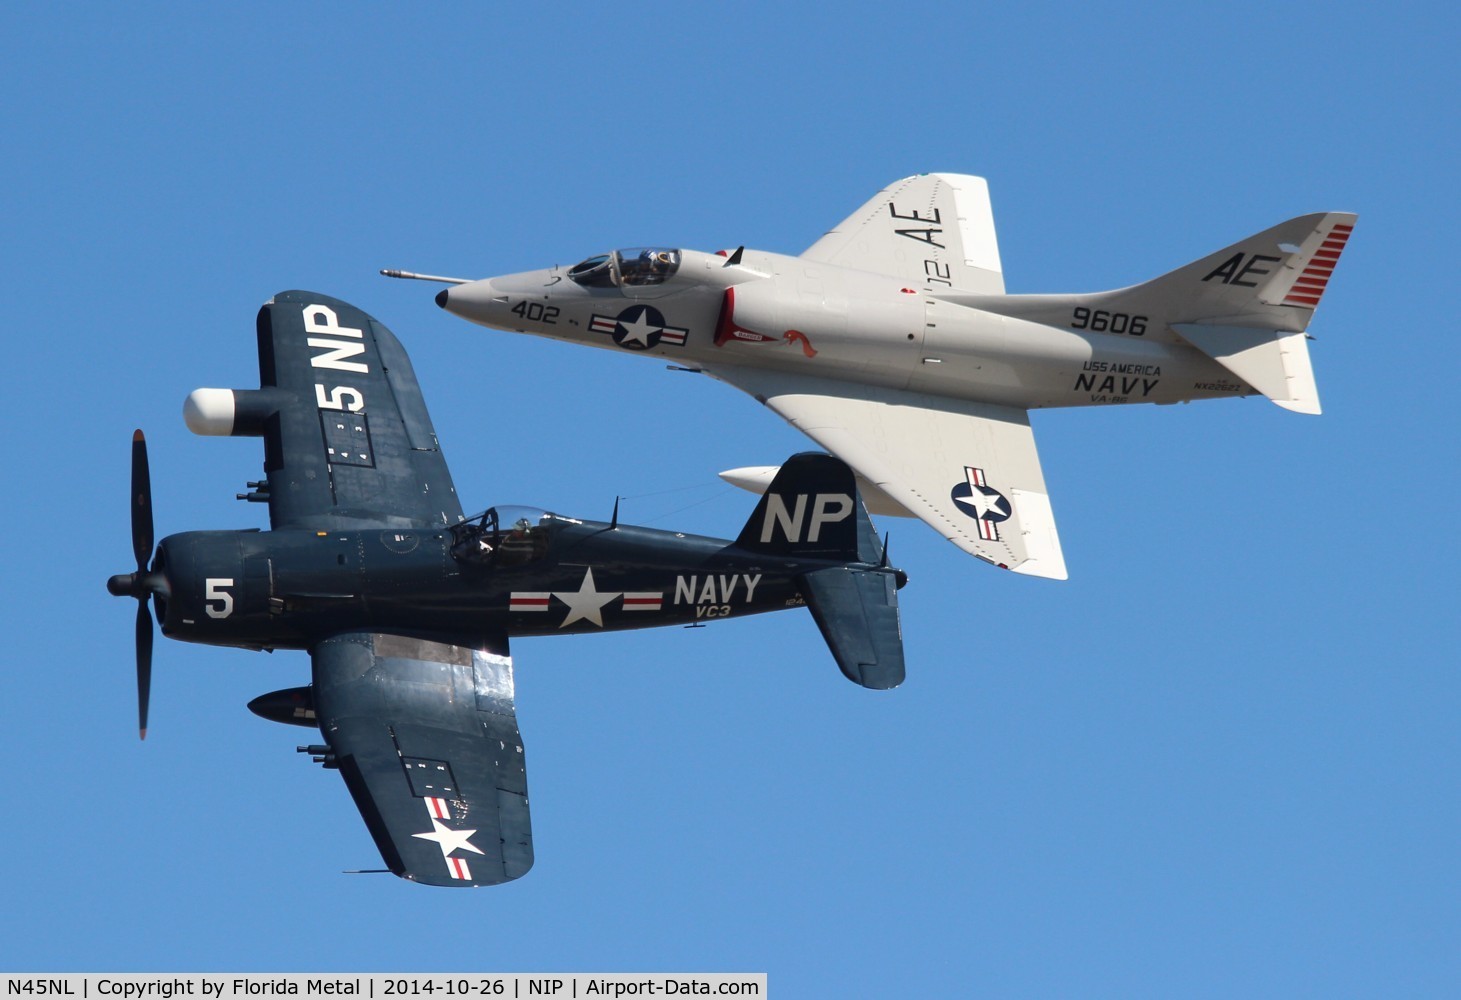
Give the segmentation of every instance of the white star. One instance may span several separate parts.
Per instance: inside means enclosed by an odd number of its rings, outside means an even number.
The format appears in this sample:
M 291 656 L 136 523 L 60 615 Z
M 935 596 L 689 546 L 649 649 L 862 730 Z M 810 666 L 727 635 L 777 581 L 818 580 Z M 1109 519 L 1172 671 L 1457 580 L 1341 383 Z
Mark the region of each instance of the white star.
M 470 851 L 479 855 L 485 853 L 469 842 L 469 838 L 477 832 L 476 830 L 456 830 L 448 827 L 432 816 L 434 831 L 429 833 L 413 834 L 414 837 L 438 842 L 445 859 L 458 849 Z
M 587 568 L 579 592 L 554 592 L 553 596 L 568 605 L 568 614 L 559 627 L 565 627 L 579 620 L 587 620 L 598 626 L 603 627 L 601 610 L 607 603 L 620 596 L 620 592 L 605 593 L 596 591 L 591 569 Z
M 646 309 L 641 312 L 636 320 L 631 324 L 620 320 L 619 324 L 626 332 L 618 343 L 622 344 L 633 342 L 649 346 L 648 338 L 650 334 L 660 331 L 664 328 L 645 322 L 649 311 Z
M 959 497 L 961 503 L 975 508 L 978 517 L 983 517 L 992 510 L 996 510 L 999 498 L 984 493 L 980 487 L 971 484 L 971 493 L 969 497 Z

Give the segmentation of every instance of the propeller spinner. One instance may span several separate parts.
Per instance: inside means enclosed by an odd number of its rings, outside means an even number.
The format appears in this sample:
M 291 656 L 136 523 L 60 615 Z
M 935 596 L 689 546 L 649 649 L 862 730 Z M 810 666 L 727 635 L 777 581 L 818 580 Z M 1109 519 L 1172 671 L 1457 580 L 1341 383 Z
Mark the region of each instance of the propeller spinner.
M 147 600 L 156 595 L 166 596 L 167 582 L 162 572 L 149 571 L 147 563 L 154 541 L 149 468 L 144 435 L 140 429 L 134 432 L 132 449 L 131 504 L 132 541 L 137 568 L 134 573 L 113 575 L 107 582 L 108 591 L 116 596 L 131 596 L 138 600 L 135 635 L 140 738 L 145 739 L 147 729 L 153 635 Z

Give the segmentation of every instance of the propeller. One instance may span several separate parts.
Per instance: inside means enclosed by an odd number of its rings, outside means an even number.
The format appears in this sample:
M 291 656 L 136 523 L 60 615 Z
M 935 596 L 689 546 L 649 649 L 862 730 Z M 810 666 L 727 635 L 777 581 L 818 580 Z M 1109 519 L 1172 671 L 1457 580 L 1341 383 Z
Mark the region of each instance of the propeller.
M 138 600 L 135 634 L 140 739 L 146 739 L 150 691 L 153 633 L 147 602 L 150 597 L 166 593 L 166 580 L 162 573 L 148 570 L 147 560 L 152 551 L 154 540 L 149 466 L 144 435 L 140 429 L 133 433 L 131 487 L 131 523 L 133 547 L 137 568 L 134 573 L 113 575 L 107 582 L 107 591 L 116 596 L 131 596 Z

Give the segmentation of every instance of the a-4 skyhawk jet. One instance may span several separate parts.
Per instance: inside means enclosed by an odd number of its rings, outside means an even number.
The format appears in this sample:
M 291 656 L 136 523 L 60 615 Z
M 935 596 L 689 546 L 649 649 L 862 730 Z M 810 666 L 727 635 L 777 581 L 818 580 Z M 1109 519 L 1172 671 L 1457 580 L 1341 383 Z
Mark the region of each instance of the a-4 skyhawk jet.
M 523 750 L 515 715 L 510 637 L 605 631 L 697 622 L 803 606 L 810 609 L 844 675 L 868 688 L 891 688 L 902 682 L 904 663 L 896 593 L 905 576 L 889 566 L 844 462 L 823 454 L 790 458 L 735 541 L 617 524 L 573 519 L 528 508 L 499 507 L 465 518 L 409 360 L 390 331 L 354 306 L 314 292 L 281 292 L 259 311 L 260 389 L 197 389 L 184 406 L 188 424 L 198 434 L 262 436 L 265 474 L 242 499 L 267 502 L 272 530 L 192 531 L 163 538 L 153 554 L 150 478 L 142 433 L 133 435 L 132 531 L 137 570 L 108 580 L 112 594 L 137 598 L 139 725 L 146 734 L 152 650 L 149 598 L 166 637 L 259 650 L 304 649 L 311 655 L 313 684 L 263 695 L 248 706 L 262 717 L 319 729 L 323 742 L 298 749 L 341 774 L 390 871 L 412 881 L 447 886 L 491 885 L 520 877 L 533 863 Z
M 1027 413 L 1030 409 L 1230 398 L 1260 394 L 1293 411 L 1319 413 L 1319 401 L 1304 334 L 1356 219 L 1351 213 L 1331 212 L 1295 218 L 1141 285 L 1093 294 L 1006 295 L 986 182 L 970 175 L 928 174 L 898 180 L 797 257 L 742 249 L 717 254 L 658 247 L 616 250 L 573 265 L 475 281 L 386 272 L 453 283 L 435 299 L 447 311 L 484 326 L 653 355 L 713 376 L 750 394 L 854 468 L 872 512 L 916 516 L 978 558 L 1023 573 L 1062 580 L 1068 575 Z M 755 491 L 764 488 L 775 468 L 751 468 L 722 473 L 730 481 Z

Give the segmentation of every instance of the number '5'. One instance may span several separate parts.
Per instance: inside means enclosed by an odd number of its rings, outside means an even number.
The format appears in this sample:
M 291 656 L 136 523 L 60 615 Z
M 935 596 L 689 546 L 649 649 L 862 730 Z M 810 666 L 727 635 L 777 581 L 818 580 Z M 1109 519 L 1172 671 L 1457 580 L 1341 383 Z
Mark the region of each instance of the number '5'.
M 234 596 L 223 588 L 234 586 L 234 578 L 206 578 L 205 583 L 206 612 L 210 617 L 218 619 L 225 618 L 231 615 L 234 609 Z

